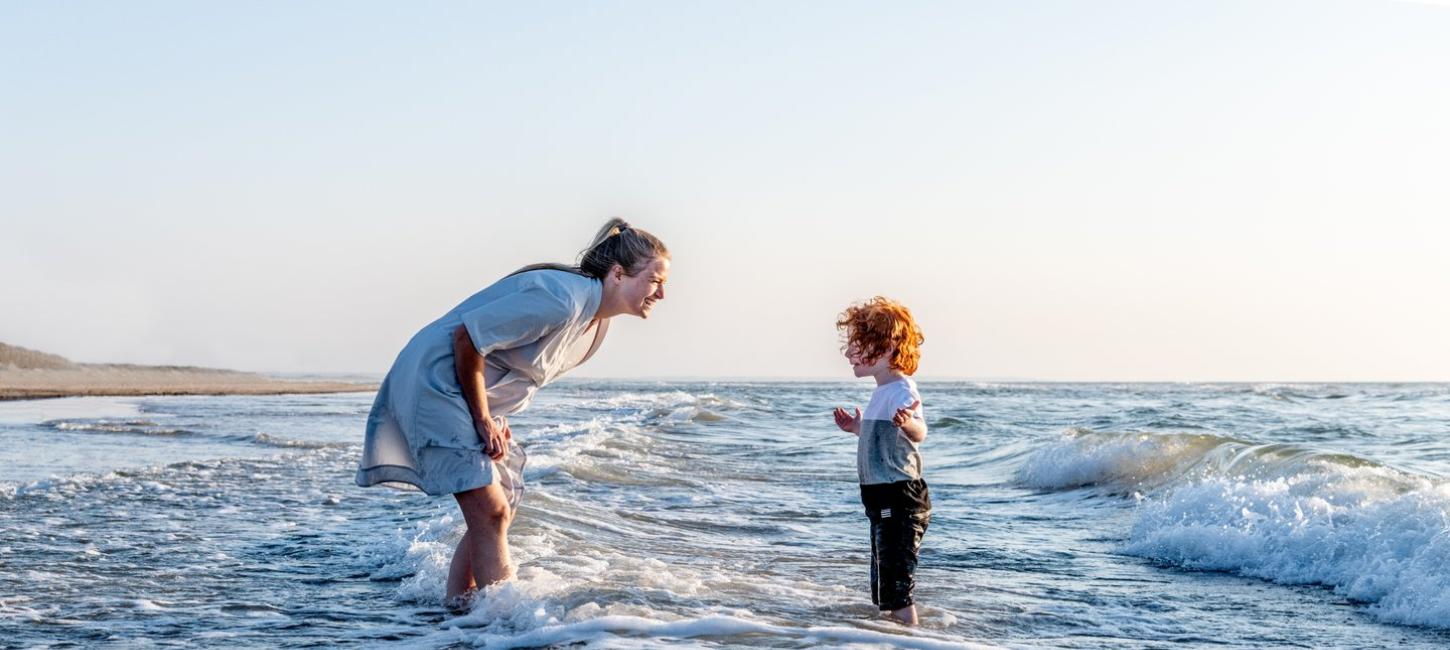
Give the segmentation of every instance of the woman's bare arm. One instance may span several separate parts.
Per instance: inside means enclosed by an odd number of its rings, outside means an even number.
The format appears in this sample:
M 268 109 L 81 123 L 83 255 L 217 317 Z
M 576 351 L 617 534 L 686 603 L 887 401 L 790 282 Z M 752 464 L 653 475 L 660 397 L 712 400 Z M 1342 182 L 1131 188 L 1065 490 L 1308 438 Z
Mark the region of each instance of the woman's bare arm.
M 452 339 L 455 370 L 464 400 L 468 407 L 476 430 L 484 445 L 484 452 L 495 460 L 502 458 L 506 450 L 505 433 L 492 418 L 488 408 L 484 369 L 485 359 L 474 347 L 465 327 L 461 325 L 454 330 Z

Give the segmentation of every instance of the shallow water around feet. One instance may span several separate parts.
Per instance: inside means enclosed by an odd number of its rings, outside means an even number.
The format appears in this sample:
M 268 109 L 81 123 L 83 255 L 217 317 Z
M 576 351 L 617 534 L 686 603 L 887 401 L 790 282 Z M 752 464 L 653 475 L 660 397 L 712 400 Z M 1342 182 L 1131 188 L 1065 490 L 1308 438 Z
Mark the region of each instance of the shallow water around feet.
M 864 404 L 872 387 L 861 383 L 627 382 L 567 381 L 550 387 L 511 425 L 529 454 L 527 489 L 512 535 L 519 579 L 490 589 L 465 613 L 449 612 L 440 603 L 448 558 L 463 529 L 452 499 L 352 485 L 370 394 L 232 397 L 85 398 L 0 404 L 0 646 L 262 647 L 324 645 L 427 647 L 885 647 L 1156 648 L 1167 647 L 1444 647 L 1450 644 L 1450 453 L 1450 385 L 920 384 L 930 430 L 923 449 L 934 508 L 917 579 L 923 625 L 910 630 L 885 622 L 869 603 L 866 526 L 855 482 L 854 438 L 835 429 L 829 411 L 836 405 Z

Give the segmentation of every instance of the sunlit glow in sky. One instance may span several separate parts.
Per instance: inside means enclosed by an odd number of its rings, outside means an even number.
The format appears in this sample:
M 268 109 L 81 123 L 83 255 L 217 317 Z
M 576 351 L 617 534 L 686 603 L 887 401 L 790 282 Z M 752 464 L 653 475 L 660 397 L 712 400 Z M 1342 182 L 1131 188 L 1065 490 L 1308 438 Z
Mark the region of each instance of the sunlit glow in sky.
M 607 216 L 620 215 L 664 238 L 675 255 L 668 295 L 648 321 L 620 321 L 582 375 L 620 377 L 849 377 L 832 321 L 848 303 L 882 293 L 908 303 L 927 332 L 920 378 L 1087 380 L 1450 380 L 1450 184 L 1449 8 L 1440 3 L 1373 1 L 1002 0 L 998 2 L 192 3 L 3 3 L 0 18 L 0 340 L 85 361 L 208 365 L 252 370 L 382 372 L 415 330 L 501 275 L 531 261 L 570 261 Z

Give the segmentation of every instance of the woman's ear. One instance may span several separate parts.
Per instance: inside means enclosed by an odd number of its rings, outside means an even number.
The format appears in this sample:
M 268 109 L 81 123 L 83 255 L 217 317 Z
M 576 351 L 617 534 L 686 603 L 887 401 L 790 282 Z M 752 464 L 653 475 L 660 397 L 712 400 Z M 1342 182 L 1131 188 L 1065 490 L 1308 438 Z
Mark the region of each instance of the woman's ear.
M 622 282 L 622 281 L 626 274 L 624 268 L 619 264 L 614 264 L 611 268 L 608 275 L 617 282 Z

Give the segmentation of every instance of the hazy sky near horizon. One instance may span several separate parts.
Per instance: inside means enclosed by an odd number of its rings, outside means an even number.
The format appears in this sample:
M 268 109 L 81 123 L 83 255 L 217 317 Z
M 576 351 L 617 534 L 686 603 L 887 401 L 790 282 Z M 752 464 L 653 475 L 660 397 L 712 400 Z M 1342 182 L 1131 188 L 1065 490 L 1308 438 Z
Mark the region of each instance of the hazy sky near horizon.
M 649 321 L 621 321 L 579 376 L 847 377 L 832 320 L 847 303 L 881 293 L 908 303 L 928 334 L 920 376 L 1071 380 L 1450 380 L 1450 182 L 1450 5 L 1382 0 L 1005 0 L 997 2 L 484 2 L 0 3 L 0 340 L 87 361 L 208 365 L 252 370 L 382 372 L 413 332 L 492 280 L 528 262 L 571 261 L 606 217 L 620 215 L 664 238 L 675 256 L 668 296 Z

